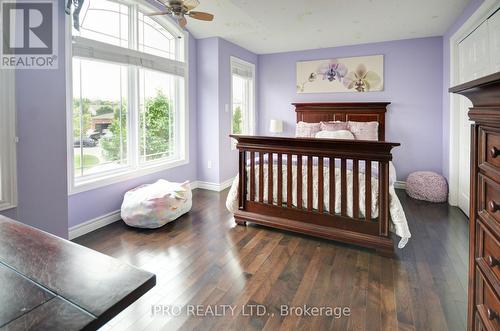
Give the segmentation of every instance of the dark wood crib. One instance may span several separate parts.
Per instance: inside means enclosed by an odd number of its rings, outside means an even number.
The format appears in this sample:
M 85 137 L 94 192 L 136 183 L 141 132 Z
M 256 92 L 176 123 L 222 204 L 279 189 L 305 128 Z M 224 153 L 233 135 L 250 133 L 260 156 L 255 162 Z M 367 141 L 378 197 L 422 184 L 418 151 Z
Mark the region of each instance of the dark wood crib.
M 234 215 L 236 221 L 240 226 L 249 222 L 357 245 L 374 249 L 381 255 L 392 256 L 394 249 L 389 233 L 389 163 L 392 159 L 391 149 L 401 144 L 385 142 L 385 115 L 389 102 L 373 102 L 371 103 L 296 103 L 297 122 L 344 121 L 370 122 L 376 120 L 379 124 L 378 141 L 344 140 L 255 136 L 231 135 L 236 140 L 239 153 L 239 209 Z M 378 162 L 378 218 L 372 218 L 371 209 L 373 199 L 371 189 L 365 189 L 365 216 L 360 218 L 359 194 L 359 178 L 364 175 L 365 183 L 371 184 L 371 167 L 367 165 L 364 174 L 359 171 L 360 162 Z M 326 162 L 331 165 L 340 162 L 340 213 L 335 213 L 335 208 L 331 208 L 327 211 L 323 202 L 325 195 L 324 186 L 328 188 L 329 207 L 335 204 L 335 166 L 330 166 L 328 171 L 329 183 L 325 183 L 323 172 Z M 296 160 L 296 205 L 292 201 L 292 160 Z M 348 195 L 347 184 L 348 161 L 352 166 L 352 194 Z M 313 182 L 313 160 L 318 170 L 316 187 Z M 348 199 L 352 199 L 352 217 L 349 217 L 347 211 Z M 307 193 L 306 204 L 302 205 L 304 185 Z M 315 193 L 318 201 L 317 208 L 313 208 L 313 197 Z M 286 169 L 286 188 L 283 184 L 283 173 Z M 268 174 L 266 183 L 264 183 L 264 166 Z M 270 161 L 266 165 L 263 161 L 266 156 Z M 267 198 L 263 195 L 267 185 Z M 282 198 L 286 189 L 286 201 Z M 275 185 L 272 177 L 277 177 Z

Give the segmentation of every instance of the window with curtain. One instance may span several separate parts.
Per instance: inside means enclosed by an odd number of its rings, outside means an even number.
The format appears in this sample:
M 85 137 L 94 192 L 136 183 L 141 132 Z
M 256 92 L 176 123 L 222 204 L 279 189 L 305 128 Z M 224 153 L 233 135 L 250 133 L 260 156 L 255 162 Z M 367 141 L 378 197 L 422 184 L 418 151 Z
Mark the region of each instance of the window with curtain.
M 184 33 L 163 17 L 150 18 L 143 13 L 154 10 L 137 3 L 102 0 L 85 1 L 80 16 L 80 32 L 73 29 L 72 66 L 72 93 L 71 126 L 73 137 L 70 152 L 73 161 L 72 174 L 74 187 L 133 172 L 142 173 L 146 170 L 159 170 L 177 165 L 186 160 L 186 97 L 185 84 L 187 72 L 184 54 Z
M 231 134 L 254 134 L 255 103 L 254 88 L 255 65 L 237 58 L 231 56 L 231 130 Z

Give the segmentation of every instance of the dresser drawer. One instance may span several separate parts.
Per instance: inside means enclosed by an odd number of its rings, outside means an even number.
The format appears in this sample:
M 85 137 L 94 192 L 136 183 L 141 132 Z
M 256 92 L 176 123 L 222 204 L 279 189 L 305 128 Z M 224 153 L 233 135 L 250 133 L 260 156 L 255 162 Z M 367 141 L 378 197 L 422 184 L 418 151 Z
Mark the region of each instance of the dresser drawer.
M 494 290 L 500 293 L 500 243 L 497 236 L 495 235 L 489 230 L 479 221 L 476 224 L 476 253 L 475 255 L 477 264 L 480 266 L 487 278 L 490 278 L 490 283 L 494 285 Z
M 480 127 L 479 130 L 478 160 L 480 165 L 485 163 L 491 165 L 500 169 L 500 129 L 496 128 L 484 127 Z
M 478 177 L 478 207 L 477 205 L 478 212 L 486 211 L 490 215 L 498 222 L 500 222 L 500 185 L 494 181 L 488 178 L 481 174 L 479 174 Z
M 477 331 L 488 331 L 482 322 L 479 313 L 476 313 L 474 320 L 474 330 Z
M 476 309 L 481 318 L 482 322 L 487 330 L 495 331 L 500 330 L 500 301 L 488 282 L 485 279 L 481 271 L 476 266 L 476 284 L 475 303 Z

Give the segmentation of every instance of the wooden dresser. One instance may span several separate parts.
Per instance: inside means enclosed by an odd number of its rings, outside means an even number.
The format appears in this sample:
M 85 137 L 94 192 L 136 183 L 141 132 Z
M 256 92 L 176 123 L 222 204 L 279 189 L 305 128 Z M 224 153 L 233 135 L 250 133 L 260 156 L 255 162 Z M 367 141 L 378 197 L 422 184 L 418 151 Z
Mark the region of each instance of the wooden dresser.
M 470 99 L 473 105 L 469 112 L 470 120 L 474 122 L 472 126 L 471 147 L 471 170 L 469 266 L 468 313 L 468 330 L 481 330 L 496 331 L 500 330 L 500 72 L 482 78 L 451 88 L 450 92 L 461 94 Z

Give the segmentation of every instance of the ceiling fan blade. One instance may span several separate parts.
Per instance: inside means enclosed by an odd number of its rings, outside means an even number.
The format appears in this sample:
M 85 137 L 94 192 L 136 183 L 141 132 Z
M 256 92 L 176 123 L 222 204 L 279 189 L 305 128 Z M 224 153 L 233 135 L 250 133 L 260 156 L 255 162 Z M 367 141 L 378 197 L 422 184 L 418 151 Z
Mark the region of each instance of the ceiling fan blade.
M 147 14 L 144 15 L 146 16 L 153 16 L 168 15 L 172 13 L 169 11 L 164 11 L 162 12 L 155 12 Z
M 186 0 L 182 3 L 188 8 L 189 11 L 193 9 L 198 6 L 199 6 L 200 2 L 197 0 Z
M 181 28 L 183 28 L 187 25 L 187 21 L 185 17 L 184 16 L 178 19 L 178 23 Z
M 214 15 L 204 12 L 191 11 L 188 15 L 192 18 L 205 21 L 211 21 L 214 19 Z

